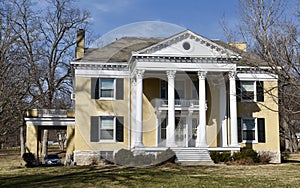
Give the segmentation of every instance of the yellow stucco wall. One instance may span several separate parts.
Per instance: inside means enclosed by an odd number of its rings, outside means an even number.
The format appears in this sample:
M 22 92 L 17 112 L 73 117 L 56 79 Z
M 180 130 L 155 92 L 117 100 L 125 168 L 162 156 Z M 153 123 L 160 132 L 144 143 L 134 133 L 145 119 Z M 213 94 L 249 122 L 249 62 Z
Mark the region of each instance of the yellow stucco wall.
M 266 143 L 262 143 L 252 144 L 253 149 L 256 150 L 280 151 L 279 130 L 279 118 L 278 111 L 277 98 L 272 97 L 273 94 L 273 96 L 277 96 L 278 94 L 278 90 L 273 88 L 277 88 L 277 82 L 273 81 L 266 81 L 265 80 L 264 85 L 265 90 L 272 90 L 272 95 L 268 94 L 265 91 L 264 98 L 264 102 L 253 103 L 245 102 L 239 102 L 238 105 L 238 117 L 246 118 L 248 117 L 261 118 L 265 118 L 265 129 Z M 245 144 L 241 144 L 241 146 L 245 146 Z
M 28 152 L 32 153 L 36 155 L 38 155 L 40 151 L 39 150 L 40 145 L 39 147 L 38 136 L 38 127 L 33 125 L 27 125 L 26 128 L 26 152 Z
M 75 123 L 75 140 L 74 142 L 75 146 L 75 150 L 107 150 L 105 151 L 117 150 L 128 147 L 128 106 L 128 83 L 127 79 L 124 79 L 124 100 L 105 100 L 91 99 L 91 78 L 83 78 L 81 77 L 76 79 L 76 99 L 75 114 L 76 118 Z M 116 116 L 124 116 L 124 142 L 105 143 L 95 142 L 90 142 L 90 137 L 91 127 L 90 123 L 91 119 L 91 116 L 109 116 L 107 115 Z
M 75 148 L 74 143 L 75 137 L 74 139 L 75 133 L 75 127 L 73 126 L 67 126 L 67 137 L 66 150 L 66 154 L 72 154 Z

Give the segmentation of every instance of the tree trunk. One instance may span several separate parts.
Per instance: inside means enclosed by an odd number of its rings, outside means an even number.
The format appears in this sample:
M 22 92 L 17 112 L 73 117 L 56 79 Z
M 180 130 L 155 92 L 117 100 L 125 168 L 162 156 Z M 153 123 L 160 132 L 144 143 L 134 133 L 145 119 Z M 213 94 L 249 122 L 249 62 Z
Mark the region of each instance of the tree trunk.
M 47 129 L 44 129 L 43 134 L 42 149 L 42 154 L 43 156 L 47 155 L 48 149 L 48 135 L 49 133 Z
M 20 126 L 20 141 L 21 155 L 21 159 L 22 157 L 25 152 L 25 145 L 24 130 L 24 126 L 25 128 L 24 124 Z

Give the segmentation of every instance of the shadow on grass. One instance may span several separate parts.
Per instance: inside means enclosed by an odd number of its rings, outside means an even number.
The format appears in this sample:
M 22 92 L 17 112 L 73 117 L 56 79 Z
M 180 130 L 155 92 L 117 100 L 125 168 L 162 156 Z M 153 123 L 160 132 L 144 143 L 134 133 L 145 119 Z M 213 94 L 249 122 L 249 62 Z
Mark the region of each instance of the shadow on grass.
M 38 168 L 24 169 L 23 173 L 7 175 L 0 177 L 0 187 L 56 187 L 60 186 L 67 187 L 82 187 L 87 183 L 86 187 L 93 186 L 100 186 L 102 187 L 106 185 L 110 187 L 115 185 L 122 186 L 136 186 L 137 181 L 142 184 L 146 184 L 147 182 L 151 182 L 151 184 L 162 183 L 160 178 L 156 177 L 167 176 L 161 168 L 145 167 L 140 168 L 130 167 L 123 167 L 109 166 L 107 167 L 68 167 Z M 173 171 L 172 174 L 179 174 L 180 172 Z

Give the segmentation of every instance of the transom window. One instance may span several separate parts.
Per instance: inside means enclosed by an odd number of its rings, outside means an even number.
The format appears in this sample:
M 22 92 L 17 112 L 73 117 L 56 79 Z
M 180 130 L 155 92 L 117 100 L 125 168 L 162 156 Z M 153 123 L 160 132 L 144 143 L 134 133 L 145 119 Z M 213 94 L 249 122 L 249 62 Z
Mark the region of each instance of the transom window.
M 100 141 L 115 141 L 115 117 L 100 117 Z
M 115 79 L 100 79 L 100 98 L 103 99 L 114 99 L 115 95 Z

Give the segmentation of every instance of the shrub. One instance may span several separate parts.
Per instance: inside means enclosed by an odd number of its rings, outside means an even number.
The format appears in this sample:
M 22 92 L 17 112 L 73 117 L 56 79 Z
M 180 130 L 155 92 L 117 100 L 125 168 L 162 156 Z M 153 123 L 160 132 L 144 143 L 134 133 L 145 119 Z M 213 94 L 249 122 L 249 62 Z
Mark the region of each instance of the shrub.
M 222 152 L 212 151 L 211 153 L 210 151 L 210 155 L 211 159 L 215 162 L 213 163 L 226 162 L 227 162 L 231 160 L 232 160 L 231 153 L 229 152 Z
M 253 149 L 244 147 L 243 149 L 242 147 L 240 152 L 237 152 L 233 153 L 232 157 L 234 161 L 246 161 L 248 163 L 259 163 L 260 161 L 260 159 L 258 153 L 255 151 Z
M 22 157 L 25 162 L 26 162 L 25 166 L 28 167 L 32 167 L 36 166 L 36 159 L 33 153 L 24 153 Z
M 259 156 L 260 162 L 262 164 L 267 164 L 271 161 L 271 157 L 268 153 L 264 152 L 265 153 L 261 153 Z
M 176 155 L 174 151 L 169 148 L 168 149 L 158 154 L 157 153 L 157 157 L 155 161 L 155 164 L 159 164 L 158 165 L 170 162 L 171 163 L 175 163 Z
M 122 149 L 118 151 L 115 155 L 115 163 L 121 165 L 129 165 L 133 162 L 134 158 L 133 154 L 130 150 Z
M 140 155 L 136 155 L 134 158 L 134 164 L 138 166 L 148 165 L 152 164 L 155 159 L 155 156 L 151 154 L 144 155 L 142 154 L 138 154 Z

